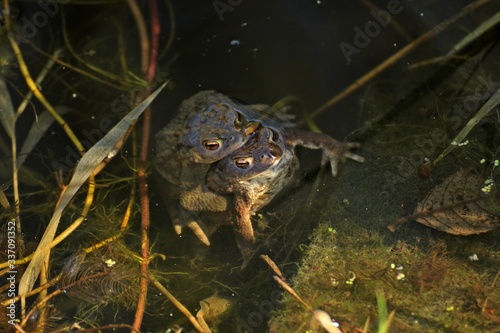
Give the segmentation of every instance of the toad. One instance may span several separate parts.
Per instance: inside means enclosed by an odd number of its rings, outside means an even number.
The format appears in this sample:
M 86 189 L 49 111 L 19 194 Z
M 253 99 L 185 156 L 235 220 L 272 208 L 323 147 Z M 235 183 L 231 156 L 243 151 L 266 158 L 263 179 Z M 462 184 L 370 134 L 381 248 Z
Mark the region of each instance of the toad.
M 237 243 L 246 262 L 250 257 L 252 246 L 255 240 L 251 217 L 257 211 L 269 203 L 277 193 L 281 191 L 289 181 L 294 172 L 298 167 L 298 162 L 292 150 L 286 146 L 282 134 L 267 127 L 261 127 L 247 143 L 236 151 L 220 161 L 213 164 L 207 174 L 206 184 L 209 189 L 217 193 L 232 194 L 232 199 L 228 209 L 228 215 L 232 223 Z
M 157 155 L 154 162 L 156 169 L 161 176 L 161 190 L 170 212 L 176 232 L 180 233 L 185 226 L 189 227 L 204 244 L 210 245 L 208 237 L 222 224 L 233 224 L 238 245 L 246 258 L 255 239 L 250 217 L 258 210 L 267 205 L 276 194 L 288 183 L 298 166 L 294 150 L 297 145 L 313 149 L 323 149 L 322 163 L 330 163 L 333 176 L 337 174 L 338 163 L 341 158 L 349 158 L 360 162 L 364 159 L 349 150 L 360 146 L 356 143 L 342 143 L 326 135 L 303 131 L 293 128 L 281 111 L 271 114 L 262 111 L 268 107 L 263 105 L 247 106 L 239 105 L 224 95 L 211 91 L 205 91 L 197 94 L 182 103 L 177 117 L 156 135 Z
M 361 157 L 350 152 L 349 149 L 359 147 L 359 143 L 341 143 L 327 135 L 299 130 L 290 128 L 283 131 L 273 130 L 263 126 L 245 145 L 225 158 L 215 163 L 208 171 L 206 185 L 214 192 L 226 194 L 233 193 L 232 204 L 229 208 L 237 243 L 246 262 L 250 257 L 253 244 L 255 240 L 251 218 L 259 210 L 270 202 L 290 181 L 294 173 L 298 168 L 298 161 L 294 152 L 296 146 L 300 145 L 312 149 L 323 149 L 322 164 L 330 163 L 333 176 L 336 176 L 340 159 L 346 157 L 361 162 L 365 160 Z
M 170 123 L 156 135 L 156 154 L 154 162 L 155 168 L 159 175 L 160 189 L 161 194 L 168 207 L 176 232 L 180 234 L 183 227 L 188 226 L 204 244 L 210 245 L 207 235 L 208 230 L 201 225 L 197 211 L 222 212 L 227 211 L 227 200 L 225 196 L 212 193 L 203 189 L 204 180 L 211 163 L 228 155 L 244 144 L 261 123 L 254 121 L 249 121 L 249 117 L 256 118 L 257 113 L 242 105 L 238 105 L 225 95 L 212 91 L 203 91 L 181 102 L 178 113 Z

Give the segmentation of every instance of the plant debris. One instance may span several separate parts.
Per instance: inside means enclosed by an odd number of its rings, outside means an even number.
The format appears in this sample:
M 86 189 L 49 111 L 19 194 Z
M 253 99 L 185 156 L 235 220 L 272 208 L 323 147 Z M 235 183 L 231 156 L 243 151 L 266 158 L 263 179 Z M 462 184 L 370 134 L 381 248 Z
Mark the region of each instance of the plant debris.
M 479 176 L 474 173 L 469 169 L 462 169 L 446 179 L 432 190 L 423 200 L 418 203 L 413 215 L 400 219 L 388 227 L 393 232 L 396 225 L 406 221 L 414 219 L 418 222 L 427 226 L 454 235 L 470 235 L 488 232 L 497 228 L 500 226 L 500 217 L 494 206 L 495 193 L 483 193 L 484 183 Z

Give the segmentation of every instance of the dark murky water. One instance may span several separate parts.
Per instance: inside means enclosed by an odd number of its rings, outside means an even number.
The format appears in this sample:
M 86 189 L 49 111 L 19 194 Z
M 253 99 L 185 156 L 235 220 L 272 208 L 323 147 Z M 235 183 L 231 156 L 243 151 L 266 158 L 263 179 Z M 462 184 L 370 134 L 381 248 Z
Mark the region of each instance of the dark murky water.
M 173 42 L 158 61 L 158 82 L 169 77 L 171 84 L 153 104 L 153 132 L 158 131 L 174 116 L 179 102 L 201 90 L 215 89 L 246 102 L 272 104 L 288 94 L 302 99 L 306 112 L 312 112 L 375 66 L 442 21 L 460 11 L 470 1 L 378 1 L 369 9 L 364 2 L 294 1 L 290 3 L 275 1 L 222 1 L 173 1 L 171 13 L 164 2 L 160 3 L 162 34 L 160 47 L 164 48 L 172 32 Z M 278 309 L 279 291 L 267 267 L 256 258 L 245 271 L 239 271 L 240 257 L 230 229 L 217 232 L 209 249 L 201 245 L 187 232 L 180 238 L 174 233 L 153 183 L 150 187 L 152 210 L 150 234 L 154 253 L 165 254 L 166 260 L 154 259 L 151 266 L 173 294 L 194 313 L 199 309 L 199 301 L 214 294 L 232 300 L 232 312 L 222 320 L 218 332 L 264 332 L 272 311 Z M 65 50 L 62 59 L 85 71 L 103 77 L 78 61 L 64 45 L 61 27 L 63 14 L 70 42 L 79 58 L 114 73 L 123 73 L 122 59 L 127 59 L 130 72 L 139 73 L 139 50 L 135 22 L 122 2 L 103 5 L 68 5 L 63 13 L 61 5 L 43 6 L 19 1 L 17 23 L 32 43 L 48 54 L 61 45 Z M 412 71 L 406 70 L 409 64 L 446 53 L 462 35 L 462 30 L 455 25 L 394 65 L 381 76 L 314 119 L 322 131 L 340 140 L 369 140 L 373 134 L 366 130 L 366 123 L 385 115 L 402 99 L 422 92 L 427 78 L 434 81 L 436 69 L 431 66 Z M 318 153 L 300 150 L 299 155 L 304 162 L 295 187 L 263 213 L 260 251 L 271 256 L 282 268 L 288 278 L 294 274 L 312 232 L 335 184 L 328 171 L 317 178 L 319 161 Z M 99 139 L 128 111 L 128 91 L 111 88 L 79 74 L 64 66 L 55 65 L 43 85 L 43 91 L 54 104 L 72 109 L 65 118 L 88 148 Z M 51 214 L 51 205 L 57 197 L 54 174 L 60 171 L 67 177 L 79 158 L 60 127 L 52 125 L 26 163 L 47 186 L 31 186 L 29 178 L 21 180 L 23 230 L 26 243 L 36 245 Z M 63 243 L 54 251 L 53 276 L 57 275 L 69 256 L 86 247 L 116 233 L 134 179 L 118 181 L 118 177 L 131 177 L 133 148 L 128 144 L 102 175 L 99 190 L 89 219 L 68 243 Z M 128 300 L 114 305 L 112 298 L 103 300 L 100 311 L 84 313 L 85 304 L 61 297 L 54 302 L 58 314 L 67 322 L 82 318 L 102 324 L 132 322 L 134 303 Z M 184 317 L 151 286 L 149 294 L 150 306 L 144 322 L 144 332 L 162 332 L 177 325 L 192 331 Z M 27 90 L 17 68 L 2 67 L 14 105 L 18 105 Z M 137 253 L 140 215 L 136 204 L 128 233 L 123 239 L 124 246 Z M 495 2 L 460 21 L 460 26 L 467 30 L 483 21 L 499 7 Z M 41 70 L 46 60 L 27 43 L 21 43 L 32 76 Z M 43 108 L 37 101 L 18 120 L 17 135 L 22 139 L 34 121 L 34 110 L 39 113 Z M 114 256 L 131 259 L 132 254 L 118 247 L 111 247 L 89 258 L 87 270 L 92 272 L 94 261 Z M 83 198 L 83 193 L 63 219 L 62 226 L 66 227 L 78 214 Z M 2 172 L 2 187 L 11 195 L 8 173 Z M 148 2 L 141 2 L 141 10 L 148 15 Z M 348 161 L 342 168 L 361 168 Z M 128 263 L 122 269 L 123 274 L 130 274 Z M 2 150 L 2 159 L 9 155 L 9 148 Z M 1 132 L 3 142 L 9 143 L 6 133 Z M 376 163 L 377 156 L 371 156 L 367 163 Z M 321 194 L 310 198 L 311 189 Z M 120 45 L 124 45 L 124 55 L 118 52 Z M 120 290 L 116 282 L 109 289 Z M 303 119 L 297 109 L 297 120 Z

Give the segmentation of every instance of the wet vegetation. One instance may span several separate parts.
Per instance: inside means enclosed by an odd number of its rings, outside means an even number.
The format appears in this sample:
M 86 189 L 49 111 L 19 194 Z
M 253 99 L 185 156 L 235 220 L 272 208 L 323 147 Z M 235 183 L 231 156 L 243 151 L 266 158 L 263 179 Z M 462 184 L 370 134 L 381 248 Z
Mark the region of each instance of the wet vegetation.
M 348 162 L 340 166 L 339 176 L 333 179 L 329 169 L 319 168 L 319 155 L 299 150 L 302 168 L 285 192 L 253 218 L 258 245 L 248 266 L 241 271 L 241 257 L 230 227 L 216 232 L 210 248 L 199 244 L 192 233 L 176 236 L 154 184 L 150 162 L 155 149 L 148 145 L 156 124 L 150 119 L 172 119 L 177 102 L 186 98 L 176 64 L 190 59 L 190 53 L 171 48 L 184 37 L 177 35 L 176 26 L 186 23 L 177 11 L 185 7 L 175 2 L 128 0 L 41 4 L 2 1 L 0 52 L 0 182 L 0 259 L 1 291 L 0 332 L 363 332 L 500 332 L 500 192 L 498 188 L 500 164 L 500 79 L 498 33 L 500 21 L 498 4 L 484 0 L 471 2 L 450 20 L 435 24 L 429 32 L 412 30 L 394 16 L 394 30 L 409 44 L 358 79 L 352 76 L 345 90 L 314 110 L 305 103 L 289 102 L 299 126 L 328 131 L 328 127 L 315 119 L 329 113 L 340 100 L 352 98 L 350 109 L 358 120 L 357 129 L 344 140 L 362 142 L 363 164 Z M 219 4 L 210 15 L 231 21 L 230 13 L 255 10 L 247 3 L 230 10 Z M 454 43 L 443 54 L 438 33 L 451 29 Z M 284 96 L 270 100 L 261 99 L 253 102 L 272 104 Z M 265 253 L 278 268 L 261 259 Z M 374 11 L 371 1 L 360 1 Z M 370 41 L 384 40 L 383 34 Z

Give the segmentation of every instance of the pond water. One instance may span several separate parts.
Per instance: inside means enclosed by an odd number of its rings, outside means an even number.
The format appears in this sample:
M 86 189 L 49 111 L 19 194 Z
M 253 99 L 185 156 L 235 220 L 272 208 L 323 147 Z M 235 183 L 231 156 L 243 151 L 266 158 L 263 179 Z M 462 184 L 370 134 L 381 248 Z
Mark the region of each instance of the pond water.
M 78 323 L 71 332 L 103 326 L 102 331 L 131 332 L 140 291 L 141 204 L 136 171 L 142 167 L 148 169 L 150 220 L 150 275 L 169 290 L 194 316 L 202 308 L 212 332 L 323 332 L 311 320 L 311 313 L 292 297 L 284 297 L 269 268 L 257 254 L 265 254 L 275 261 L 289 282 L 313 309 L 321 308 L 337 318 L 343 332 L 361 332 L 367 317 L 372 320 L 367 332 L 385 332 L 377 326 L 385 316 L 379 311 L 384 298 L 389 312 L 396 311 L 389 332 L 498 332 L 500 297 L 497 278 L 500 256 L 498 230 L 467 237 L 447 234 L 409 220 L 391 233 L 386 227 L 401 217 L 412 215 L 419 201 L 449 177 L 470 168 L 484 181 L 498 182 L 500 127 L 498 111 L 489 111 L 469 135 L 470 146 L 456 148 L 438 163 L 429 180 L 418 179 L 416 169 L 425 157 L 435 161 L 474 114 L 499 90 L 498 43 L 498 20 L 456 57 L 424 65 L 420 62 L 446 55 L 464 36 L 500 11 L 498 1 L 476 1 L 477 9 L 468 1 L 367 1 L 344 2 L 310 1 L 214 1 L 158 1 L 157 12 L 150 13 L 152 1 L 136 2 L 148 30 L 152 15 L 158 14 L 160 33 L 153 88 L 168 80 L 168 85 L 152 103 L 150 144 L 147 161 L 139 162 L 142 120 L 114 158 L 97 176 L 92 205 L 82 224 L 51 251 L 45 279 L 53 282 L 46 293 L 61 293 L 33 311 L 24 325 L 25 332 L 57 332 Z M 177 236 L 161 198 L 151 162 L 156 152 L 152 136 L 175 117 L 180 102 L 200 91 L 214 89 L 245 103 L 272 105 L 290 94 L 302 102 L 290 108 L 298 127 L 308 129 L 307 121 L 338 140 L 360 142 L 363 146 L 355 152 L 366 158 L 363 164 L 347 160 L 334 180 L 328 168 L 320 168 L 320 152 L 299 148 L 300 169 L 288 190 L 253 217 L 257 236 L 256 254 L 245 269 L 231 227 L 222 227 L 212 236 L 210 248 L 204 245 L 188 230 Z M 132 1 L 11 2 L 12 34 L 34 80 L 54 53 L 57 59 L 37 86 L 88 150 L 134 107 L 147 82 L 141 70 L 141 40 L 130 5 Z M 1 268 L 7 268 L 9 222 L 16 224 L 16 260 L 34 252 L 49 223 L 63 183 L 67 185 L 81 156 L 60 124 L 48 124 L 39 142 L 26 151 L 27 158 L 19 174 L 20 219 L 16 220 L 11 138 L 2 116 L 0 188 L 11 206 L 2 208 Z M 184 315 L 150 282 L 141 332 L 197 332 Z M 1 41 L 2 115 L 11 103 L 16 111 L 28 92 L 22 65 L 11 50 L 12 42 L 4 37 Z M 440 23 L 462 11 L 464 16 L 414 49 L 330 107 L 326 103 L 365 74 Z M 15 135 L 19 153 L 32 127 L 43 126 L 42 113 L 48 106 L 34 97 L 16 119 Z M 90 185 L 85 183 L 63 213 L 57 235 L 81 216 Z M 480 211 L 498 226 L 498 191 L 494 186 Z M 2 310 L 0 331 L 15 332 L 10 316 Z M 29 263 L 16 262 L 16 287 Z M 21 320 L 21 304 L 17 301 L 13 314 Z M 27 299 L 27 311 L 38 302 L 34 296 Z M 14 295 L 7 294 L 0 299 L 7 305 Z

